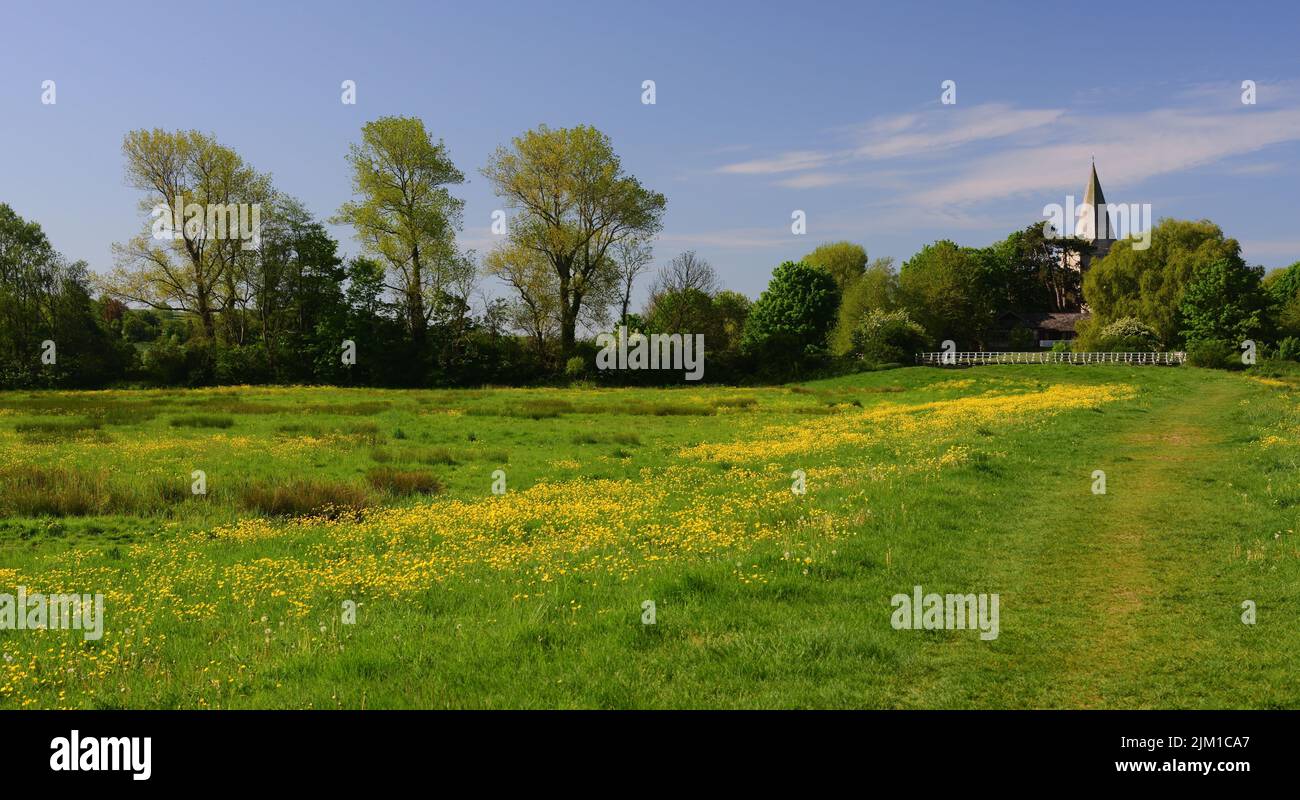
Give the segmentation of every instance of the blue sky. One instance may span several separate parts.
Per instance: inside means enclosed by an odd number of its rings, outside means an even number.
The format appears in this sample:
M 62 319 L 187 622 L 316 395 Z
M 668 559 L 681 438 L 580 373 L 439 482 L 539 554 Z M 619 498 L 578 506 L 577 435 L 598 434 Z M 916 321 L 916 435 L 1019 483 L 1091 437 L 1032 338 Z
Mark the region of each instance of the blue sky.
M 419 115 L 468 177 L 463 245 L 490 249 L 491 212 L 502 206 L 478 171 L 495 148 L 536 125 L 593 124 L 610 135 L 628 170 L 669 198 L 665 229 L 655 248 L 658 264 L 691 247 L 715 265 L 725 285 L 756 297 L 774 266 L 827 240 L 848 239 L 900 262 L 937 237 L 981 246 L 1042 217 L 1042 206 L 1081 195 L 1093 154 L 1109 201 L 1150 203 L 1155 217 L 1210 218 L 1242 242 L 1247 260 L 1274 268 L 1299 260 L 1300 12 L 1296 3 L 745 3 L 427 3 L 12 4 L 0 28 L 0 201 L 42 224 L 58 249 L 102 272 L 112 267 L 111 245 L 140 231 L 139 194 L 125 185 L 120 150 L 123 134 L 134 128 L 194 128 L 214 134 L 324 218 L 351 195 L 344 155 L 365 121 L 387 114 Z M 345 78 L 358 82 L 358 104 L 342 105 L 339 86 Z M 798 208 L 807 214 L 808 234 L 792 235 L 789 215 Z M 43 80 L 57 82 L 57 105 L 40 104 Z M 1257 82 L 1257 104 L 1241 104 L 1241 81 Z M 939 103 L 944 80 L 957 82 L 957 104 Z M 656 104 L 641 104 L 642 80 L 656 81 Z M 348 229 L 335 228 L 346 253 L 357 252 Z

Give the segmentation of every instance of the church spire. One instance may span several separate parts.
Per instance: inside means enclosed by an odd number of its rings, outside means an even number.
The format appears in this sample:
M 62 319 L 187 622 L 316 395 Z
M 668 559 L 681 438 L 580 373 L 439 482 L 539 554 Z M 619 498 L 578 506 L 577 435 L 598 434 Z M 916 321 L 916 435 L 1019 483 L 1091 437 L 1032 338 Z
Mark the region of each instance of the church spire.
M 1079 234 L 1090 241 L 1103 240 L 1109 240 L 1113 238 L 1111 224 L 1105 207 L 1106 202 L 1093 160 L 1090 178 L 1084 194 L 1083 203 L 1091 208 L 1091 212 L 1087 218 L 1079 220 Z

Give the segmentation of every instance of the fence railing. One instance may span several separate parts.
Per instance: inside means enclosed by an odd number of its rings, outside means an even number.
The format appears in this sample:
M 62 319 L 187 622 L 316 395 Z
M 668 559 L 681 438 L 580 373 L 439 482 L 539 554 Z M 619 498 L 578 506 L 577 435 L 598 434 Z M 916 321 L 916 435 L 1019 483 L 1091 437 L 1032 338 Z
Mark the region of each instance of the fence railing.
M 1145 365 L 1179 365 L 1186 361 L 1186 352 L 1056 352 L 1050 351 L 1028 352 L 998 352 L 979 351 L 975 352 L 926 352 L 917 354 L 917 364 L 939 366 L 964 366 L 998 364 L 1122 364 Z

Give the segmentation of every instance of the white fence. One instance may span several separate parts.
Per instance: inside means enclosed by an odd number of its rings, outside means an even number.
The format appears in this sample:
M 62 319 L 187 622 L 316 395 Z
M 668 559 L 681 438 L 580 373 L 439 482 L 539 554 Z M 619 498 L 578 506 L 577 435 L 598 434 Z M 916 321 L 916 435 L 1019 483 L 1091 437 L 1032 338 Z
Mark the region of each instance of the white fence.
M 1028 352 L 979 352 L 926 352 L 917 354 L 917 364 L 938 366 L 963 366 L 997 364 L 1052 364 L 1056 363 L 1079 364 L 1180 365 L 1186 361 L 1186 352 L 1054 352 L 1050 351 Z

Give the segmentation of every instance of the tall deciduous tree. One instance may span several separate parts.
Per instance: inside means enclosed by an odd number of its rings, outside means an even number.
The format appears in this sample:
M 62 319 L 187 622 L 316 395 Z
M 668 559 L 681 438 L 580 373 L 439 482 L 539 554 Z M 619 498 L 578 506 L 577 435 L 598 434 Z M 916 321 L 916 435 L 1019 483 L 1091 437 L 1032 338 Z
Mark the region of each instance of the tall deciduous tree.
M 1279 337 L 1300 337 L 1300 261 L 1287 267 L 1274 270 L 1264 277 L 1263 285 L 1271 299 L 1275 311 Z
M 797 365 L 804 357 L 824 354 L 829 332 L 834 323 L 840 299 L 839 289 L 830 273 L 823 268 L 792 262 L 786 262 L 777 267 L 767 288 L 749 310 L 740 344 L 743 351 L 767 363 L 764 367 L 778 367 L 783 359 L 789 364 Z
M 450 287 L 462 282 L 467 268 L 472 274 L 473 264 L 455 248 L 455 234 L 460 229 L 463 201 L 453 196 L 447 187 L 463 183 L 464 176 L 453 164 L 442 141 L 434 142 L 420 119 L 412 117 L 382 117 L 363 126 L 361 143 L 352 145 L 348 159 L 353 171 L 353 190 L 358 199 L 345 203 L 331 221 L 352 226 L 366 253 L 382 260 L 393 280 L 386 287 L 400 295 L 405 323 L 417 355 L 425 354 L 426 334 L 436 298 Z
M 1217 339 L 1238 343 L 1244 340 L 1257 338 L 1267 330 L 1269 298 L 1261 283 L 1264 272 L 1262 267 L 1245 265 L 1240 259 L 1222 258 L 1213 262 L 1197 264 L 1183 294 L 1179 309 L 1183 335 L 1189 343 Z
M 311 366 L 326 352 L 333 356 L 346 333 L 340 329 L 346 317 L 343 290 L 347 271 L 337 253 L 338 245 L 322 224 L 314 219 L 299 200 L 283 195 L 277 197 L 264 229 L 259 257 L 249 273 L 248 286 L 256 322 L 269 366 L 281 380 L 309 380 Z
M 55 250 L 37 223 L 24 221 L 8 205 L 0 204 L 0 389 L 24 386 L 96 386 L 120 376 L 127 365 L 128 349 L 112 331 L 105 318 L 120 316 L 121 309 L 111 304 L 96 305 L 89 295 L 88 273 L 84 262 L 70 263 Z M 44 342 L 53 342 L 54 350 L 46 350 Z M 48 363 L 42 359 L 46 353 L 53 357 Z
M 1080 308 L 1082 301 L 1081 274 L 1073 264 L 1091 244 L 1074 236 L 1063 236 L 1045 223 L 1032 223 L 1023 230 L 1012 234 L 1005 242 L 993 247 L 1007 253 L 1013 259 L 1011 280 L 1007 286 L 1013 299 L 1011 306 L 1022 310 L 1043 306 L 1055 311 L 1074 311 Z M 1036 275 L 1037 290 L 1024 282 L 1028 275 Z M 1021 294 L 1018 302 L 1013 300 L 1018 288 Z
M 843 291 L 836 324 L 831 337 L 832 352 L 839 356 L 852 352 L 852 334 L 862 320 L 872 311 L 890 311 L 898 304 L 898 278 L 892 257 L 880 257 L 871 262 L 870 266 Z
M 660 270 L 651 293 L 653 302 L 654 295 L 670 292 L 698 291 L 710 296 L 717 291 L 718 285 L 716 272 L 710 263 L 696 254 L 694 250 L 687 250 L 673 258 Z
M 702 333 L 709 337 L 714 326 L 712 296 L 717 290 L 717 278 L 714 268 L 692 250 L 687 250 L 673 258 L 659 271 L 651 290 L 649 300 L 643 316 L 652 330 L 665 333 Z
M 1041 311 L 1077 308 L 1079 271 L 1064 265 L 1059 241 L 1046 238 L 1042 224 L 1035 224 L 987 247 L 970 251 L 980 281 L 986 292 L 995 314 L 1007 311 Z
M 987 288 L 982 283 L 971 253 L 946 240 L 941 240 L 923 248 L 904 264 L 899 274 L 899 290 L 903 305 L 913 319 L 921 324 L 934 341 L 950 339 L 962 347 L 980 343 L 993 321 L 993 308 Z
M 614 262 L 610 249 L 629 239 L 647 239 L 660 230 L 666 202 L 662 194 L 646 189 L 636 178 L 626 173 L 607 136 L 589 125 L 554 130 L 543 125 L 514 139 L 510 147 L 499 147 L 482 172 L 516 213 L 510 224 L 508 245 L 529 250 L 542 256 L 555 272 L 559 297 L 561 348 L 566 355 L 572 352 L 584 304 L 598 291 L 613 285 Z
M 141 210 L 149 213 L 144 232 L 127 243 L 115 246 L 116 268 L 103 285 L 112 295 L 159 309 L 184 311 L 197 315 L 206 339 L 216 338 L 216 315 L 236 299 L 237 272 L 256 254 L 230 226 L 239 216 L 238 206 L 246 206 L 244 218 L 252 225 L 251 207 L 269 200 L 272 191 L 269 177 L 255 172 L 234 150 L 218 143 L 214 137 L 193 130 L 172 132 L 157 129 L 131 131 L 122 142 L 128 184 L 146 193 L 140 202 Z M 172 209 L 183 204 L 182 219 L 172 221 Z M 212 211 L 223 224 L 213 225 Z M 189 211 L 197 205 L 197 217 Z
M 722 290 L 713 295 L 713 308 L 717 326 L 721 334 L 721 341 L 707 345 L 714 353 L 738 351 L 745 324 L 753 303 L 745 295 L 729 290 Z
M 803 263 L 822 267 L 832 275 L 843 294 L 866 270 L 868 262 L 867 252 L 861 245 L 846 241 L 822 243 L 802 259 Z

